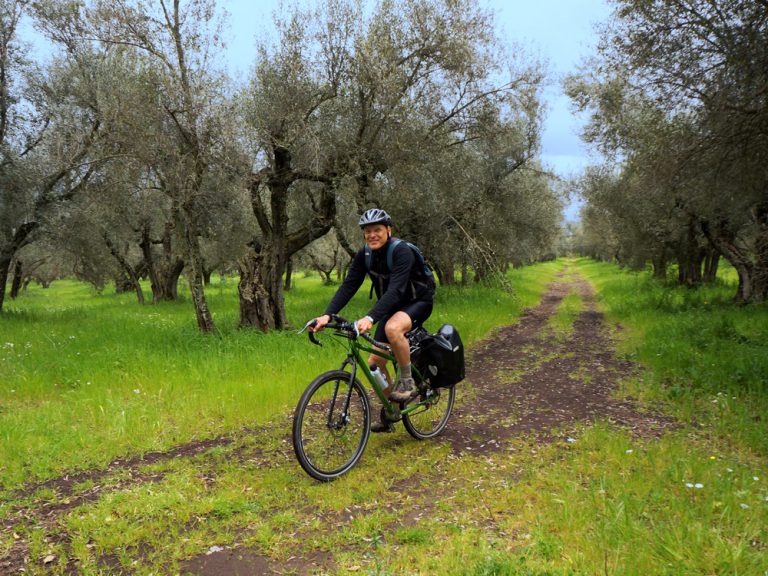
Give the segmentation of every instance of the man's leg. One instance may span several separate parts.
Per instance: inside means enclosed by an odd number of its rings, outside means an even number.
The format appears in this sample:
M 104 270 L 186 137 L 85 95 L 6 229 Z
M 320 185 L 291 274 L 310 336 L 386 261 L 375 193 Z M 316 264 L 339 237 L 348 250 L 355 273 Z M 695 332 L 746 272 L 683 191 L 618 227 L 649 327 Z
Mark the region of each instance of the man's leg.
M 394 390 L 390 393 L 390 398 L 395 401 L 400 402 L 408 400 L 416 389 L 411 373 L 410 346 L 405 334 L 411 330 L 412 326 L 412 319 L 407 313 L 400 311 L 392 315 L 386 324 L 385 328 L 387 337 L 397 362 L 401 369 L 401 378 L 397 383 Z
M 374 406 L 370 427 L 371 431 L 376 433 L 387 432 L 394 432 L 394 428 L 391 422 L 386 419 L 383 406 Z M 375 354 L 370 354 L 368 361 L 370 367 L 376 366 L 384 375 L 389 385 L 383 392 L 384 396 L 389 399 L 390 394 L 394 388 L 393 381 L 386 368 L 387 360 L 384 358 Z
M 390 317 L 386 324 L 385 329 L 386 335 L 398 364 L 400 367 L 410 365 L 410 346 L 405 334 L 411 330 L 412 326 L 412 321 L 409 315 L 402 311 L 398 311 Z

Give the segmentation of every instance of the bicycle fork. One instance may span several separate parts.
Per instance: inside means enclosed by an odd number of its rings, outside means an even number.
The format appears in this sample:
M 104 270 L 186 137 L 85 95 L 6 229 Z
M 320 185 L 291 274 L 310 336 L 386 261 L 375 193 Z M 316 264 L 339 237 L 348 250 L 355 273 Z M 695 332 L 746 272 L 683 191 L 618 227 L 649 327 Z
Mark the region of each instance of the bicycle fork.
M 340 429 L 349 423 L 349 410 L 353 388 L 352 383 L 355 377 L 356 366 L 352 359 L 348 356 L 342 364 L 340 368 L 343 372 L 347 365 L 352 365 L 352 369 L 348 383 L 347 391 L 339 421 L 335 422 L 334 418 L 341 380 L 336 381 L 333 394 L 328 409 L 326 426 L 330 429 Z

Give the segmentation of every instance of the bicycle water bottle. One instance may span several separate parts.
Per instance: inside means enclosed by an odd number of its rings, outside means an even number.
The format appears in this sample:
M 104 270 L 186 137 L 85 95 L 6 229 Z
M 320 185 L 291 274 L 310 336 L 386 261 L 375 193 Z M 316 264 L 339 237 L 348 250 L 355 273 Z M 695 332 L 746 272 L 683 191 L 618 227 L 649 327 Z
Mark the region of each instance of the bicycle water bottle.
M 389 383 L 387 379 L 382 370 L 380 370 L 375 364 L 371 369 L 371 373 L 373 377 L 380 386 L 383 391 L 388 387 Z

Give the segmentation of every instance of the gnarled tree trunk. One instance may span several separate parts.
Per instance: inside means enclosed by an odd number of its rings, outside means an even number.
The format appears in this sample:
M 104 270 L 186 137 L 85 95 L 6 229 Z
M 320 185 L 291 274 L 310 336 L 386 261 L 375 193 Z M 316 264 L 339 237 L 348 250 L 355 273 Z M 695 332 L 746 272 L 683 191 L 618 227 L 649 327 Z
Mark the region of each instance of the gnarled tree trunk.
M 703 281 L 706 283 L 712 283 L 716 280 L 720 257 L 720 253 L 714 248 L 709 248 L 706 253 L 704 262 Z
M 756 231 L 752 245 L 753 251 L 746 247 L 744 242 L 738 242 L 731 231 L 724 226 L 714 226 L 707 221 L 701 221 L 701 227 L 703 232 L 709 241 L 731 264 L 736 269 L 739 279 L 739 283 L 735 300 L 742 303 L 761 302 L 765 301 L 768 296 L 768 208 L 757 214 Z
M 6 289 L 6 285 L 9 273 L 9 269 L 11 262 L 11 257 L 0 257 L 0 311 L 2 311 L 5 295 Z
M 139 304 L 144 304 L 144 297 L 142 288 L 140 284 L 138 276 L 134 268 L 117 248 L 110 238 L 107 232 L 103 230 L 102 236 L 110 252 L 119 264 L 120 268 L 125 276 L 126 284 L 136 293 L 137 299 Z M 119 286 L 117 286 L 118 292 L 120 291 Z
M 10 295 L 11 299 L 16 299 L 20 291 L 22 283 L 23 269 L 23 264 L 21 260 L 17 259 L 14 265 L 13 278 Z
M 238 288 L 240 308 L 240 327 L 257 327 L 267 333 L 274 325 L 274 318 L 272 312 L 272 306 L 266 280 L 263 275 L 263 255 L 252 251 L 238 260 L 238 266 L 240 273 Z
M 305 225 L 293 232 L 288 229 L 288 197 L 292 184 L 301 177 L 292 170 L 289 152 L 278 147 L 275 151 L 275 168 L 254 176 L 250 184 L 251 204 L 262 234 L 262 242 L 254 242 L 255 249 L 249 251 L 238 263 L 241 277 L 238 285 L 240 296 L 240 327 L 257 327 L 263 331 L 287 328 L 287 319 L 285 310 L 283 277 L 290 257 L 317 238 L 321 237 L 331 229 L 335 216 L 335 194 L 330 185 L 330 178 L 314 177 L 314 181 L 324 183 L 318 204 L 313 206 L 313 218 Z M 265 207 L 260 193 L 262 184 L 269 190 L 269 207 Z
M 17 252 L 29 242 L 30 235 L 38 226 L 38 222 L 29 222 L 22 225 L 17 228 L 13 237 L 10 242 L 4 245 L 0 246 L 0 312 L 2 312 L 6 291 L 6 285 L 8 278 L 11 264 Z

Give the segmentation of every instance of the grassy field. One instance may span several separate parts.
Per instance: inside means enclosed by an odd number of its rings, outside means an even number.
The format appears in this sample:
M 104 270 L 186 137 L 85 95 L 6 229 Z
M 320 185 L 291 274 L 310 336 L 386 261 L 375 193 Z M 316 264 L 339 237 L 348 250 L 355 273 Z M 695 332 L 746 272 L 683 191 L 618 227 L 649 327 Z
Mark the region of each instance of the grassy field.
M 653 280 L 648 275 L 616 270 L 614 266 L 583 262 L 579 268 L 597 287 L 610 318 L 628 328 L 623 348 L 624 354 L 648 368 L 641 378 L 630 383 L 628 393 L 641 396 L 650 401 L 661 399 L 669 402 L 670 409 L 684 421 L 704 425 L 719 436 L 726 437 L 764 457 L 768 455 L 768 316 L 768 305 L 737 306 L 732 303 L 737 277 L 732 267 L 724 270 L 718 283 L 696 289 L 666 285 Z
M 116 457 L 163 449 L 193 439 L 207 438 L 263 422 L 293 407 L 308 382 L 323 369 L 337 367 L 343 355 L 339 349 L 314 347 L 293 331 L 265 333 L 236 329 L 238 319 L 236 279 L 219 278 L 208 290 L 209 303 L 220 332 L 215 336 L 201 335 L 196 329 L 193 311 L 189 302 L 138 307 L 133 294 L 95 293 L 86 285 L 68 281 L 55 282 L 49 290 L 34 286 L 16 301 L 9 301 L 0 321 L 0 479 L 0 488 L 6 489 L 80 468 L 102 467 Z M 496 325 L 513 322 L 523 307 L 533 305 L 556 267 L 555 263 L 513 272 L 514 294 L 475 286 L 440 290 L 428 329 L 436 330 L 445 321 L 456 325 L 467 344 L 477 341 Z M 336 287 L 322 286 L 318 277 L 299 277 L 287 298 L 288 316 L 297 326 L 322 312 Z M 350 318 L 360 318 L 371 305 L 365 287 L 343 312 Z
M 291 411 L 301 391 L 317 372 L 338 365 L 340 349 L 314 347 L 293 332 L 262 334 L 238 329 L 234 279 L 217 280 L 207 292 L 220 332 L 216 337 L 198 335 L 189 302 L 139 307 L 131 295 L 95 294 L 80 284 L 60 282 L 47 290 L 32 288 L 0 317 L 0 480 L 0 521 L 19 517 L 14 510 L 68 510 L 51 523 L 33 516 L 0 533 L 0 559 L 21 538 L 29 549 L 31 573 L 135 574 L 184 573 L 186 559 L 214 549 L 258 550 L 289 574 L 296 543 L 320 560 L 332 558 L 338 574 L 502 576 L 624 574 L 732 574 L 761 576 L 768 573 L 768 433 L 765 416 L 768 366 L 768 308 L 732 306 L 733 281 L 695 291 L 661 285 L 643 274 L 585 260 L 560 261 L 511 272 L 515 295 L 479 286 L 440 290 L 431 330 L 448 320 L 456 324 L 469 348 L 498 326 L 515 322 L 523 307 L 535 305 L 556 272 L 585 277 L 598 289 L 600 307 L 618 328 L 619 352 L 644 367 L 624 382 L 621 392 L 676 417 L 680 424 L 661 438 L 638 439 L 607 423 L 582 428 L 577 442 L 540 444 L 526 437 L 490 456 L 454 456 L 446 446 L 373 437 L 366 456 L 352 473 L 329 485 L 313 482 L 295 465 L 286 436 Z M 101 469 L 112 460 L 228 434 L 232 441 L 197 454 L 160 460 L 80 480 L 65 494 L 44 486 L 22 493 L 19 487 L 80 470 Z M 333 289 L 308 276 L 287 297 L 289 318 L 298 325 L 321 312 Z M 565 339 L 584 304 L 574 292 L 564 299 L 549 325 Z M 361 316 L 369 305 L 365 294 L 349 305 L 349 317 Z M 404 488 L 415 477 L 422 488 L 415 494 Z

